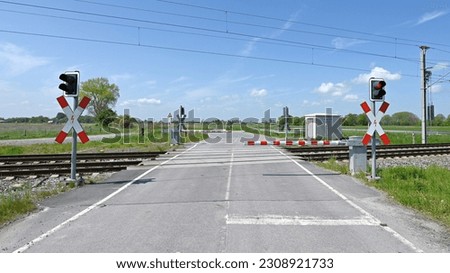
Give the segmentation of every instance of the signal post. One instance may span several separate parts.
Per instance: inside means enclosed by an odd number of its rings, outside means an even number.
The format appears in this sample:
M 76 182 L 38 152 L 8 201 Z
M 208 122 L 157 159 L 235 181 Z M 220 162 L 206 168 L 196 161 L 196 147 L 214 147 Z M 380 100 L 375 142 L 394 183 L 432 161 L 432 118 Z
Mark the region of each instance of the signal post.
M 71 128 L 72 130 L 72 142 L 71 165 L 71 173 L 70 178 L 76 182 L 76 169 L 77 147 L 77 135 L 83 144 L 89 141 L 89 139 L 78 121 L 79 117 L 90 102 L 90 99 L 86 97 L 83 98 L 80 104 L 78 103 L 79 89 L 80 75 L 79 71 L 69 71 L 60 75 L 59 79 L 63 81 L 58 88 L 64 91 L 64 95 L 58 98 L 57 99 L 68 119 L 66 124 L 55 140 L 55 141 L 62 144 Z M 73 97 L 73 111 L 70 107 L 65 97 Z
M 365 100 L 361 105 L 362 108 L 371 123 L 365 136 L 363 137 L 362 142 L 366 146 L 372 138 L 371 147 L 371 156 L 372 162 L 371 179 L 374 180 L 379 179 L 376 175 L 376 139 L 372 137 L 376 130 L 385 145 L 390 143 L 388 136 L 384 132 L 380 124 L 379 123 L 387 110 L 389 103 L 385 102 L 385 98 L 386 92 L 384 88 L 386 86 L 386 82 L 381 78 L 373 78 L 373 77 L 369 79 L 369 98 L 372 103 L 372 107 L 371 109 Z M 376 112 L 376 102 L 383 102 L 377 114 Z

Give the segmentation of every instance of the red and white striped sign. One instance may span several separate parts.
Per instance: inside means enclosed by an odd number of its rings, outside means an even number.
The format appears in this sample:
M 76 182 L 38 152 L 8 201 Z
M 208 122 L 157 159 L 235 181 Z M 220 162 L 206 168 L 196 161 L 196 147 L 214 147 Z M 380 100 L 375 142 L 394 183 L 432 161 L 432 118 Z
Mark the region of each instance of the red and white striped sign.
M 270 141 L 263 140 L 259 141 L 255 141 L 251 140 L 244 143 L 246 145 L 260 145 L 289 146 L 317 146 L 338 145 L 342 145 L 346 144 L 341 141 L 330 141 L 326 140 L 322 141 L 313 140 L 309 141 L 304 140 L 292 141 L 293 140 L 282 141 L 278 140 Z
M 81 142 L 85 143 L 89 141 L 89 139 L 78 120 L 79 117 L 90 102 L 90 98 L 84 96 L 77 108 L 73 112 L 64 96 L 59 96 L 57 100 L 64 112 L 68 118 L 67 122 L 61 131 L 56 138 L 55 141 L 62 144 L 72 127 L 76 132 Z
M 384 101 L 380 107 L 379 110 L 376 115 L 373 114 L 368 104 L 364 101 L 361 105 L 362 108 L 365 113 L 369 119 L 371 123 L 369 127 L 367 132 L 363 138 L 362 141 L 363 144 L 366 145 L 369 143 L 375 131 L 377 131 L 380 136 L 380 138 L 385 145 L 389 144 L 390 140 L 387 135 L 384 131 L 379 123 L 385 114 L 389 105 L 390 104 Z

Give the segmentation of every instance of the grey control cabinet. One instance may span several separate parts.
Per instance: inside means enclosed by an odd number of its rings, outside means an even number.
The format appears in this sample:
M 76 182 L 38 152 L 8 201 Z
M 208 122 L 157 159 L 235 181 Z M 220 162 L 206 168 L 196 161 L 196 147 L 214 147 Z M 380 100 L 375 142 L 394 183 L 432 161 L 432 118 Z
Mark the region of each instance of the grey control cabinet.
M 367 148 L 366 146 L 362 144 L 362 137 L 351 137 L 348 141 L 349 151 L 349 168 L 352 175 L 355 175 L 356 173 L 363 172 L 365 173 L 367 170 Z

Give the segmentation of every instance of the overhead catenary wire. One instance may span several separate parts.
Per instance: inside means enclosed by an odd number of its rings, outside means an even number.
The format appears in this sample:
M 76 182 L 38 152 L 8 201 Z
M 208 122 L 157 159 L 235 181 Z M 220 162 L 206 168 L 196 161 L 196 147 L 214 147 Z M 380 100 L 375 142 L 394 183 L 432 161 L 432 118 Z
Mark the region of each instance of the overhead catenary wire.
M 348 70 L 364 72 L 371 72 L 367 69 L 345 66 L 333 65 L 329 64 L 313 63 L 292 60 L 253 56 L 211 51 L 183 48 L 163 46 L 139 43 L 123 42 L 117 41 L 96 39 L 90 38 L 76 37 L 38 33 L 18 31 L 14 31 L 10 30 L 0 29 L 0 32 L 13 34 L 35 36 L 79 41 L 101 43 L 118 45 L 127 46 L 134 46 L 148 48 L 153 48 L 157 49 L 174 51 L 195 53 L 213 55 L 227 57 L 231 57 L 249 59 L 265 61 L 269 61 L 304 65 L 308 65 L 320 67 Z M 412 77 L 418 77 L 415 75 L 402 74 L 402 75 Z
M 328 26 L 324 25 L 294 20 L 290 22 L 293 23 L 311 26 L 321 28 L 335 30 L 352 33 L 366 35 L 376 37 L 384 38 L 388 39 L 405 41 L 415 43 L 411 46 L 417 46 L 421 44 L 437 45 L 439 46 L 450 47 L 450 45 L 448 44 L 437 43 L 429 41 L 416 40 L 396 37 L 378 34 L 367 32 L 338 27 Z M 235 11 L 220 9 L 204 6 L 178 2 L 169 0 L 155 0 L 155 1 L 173 4 L 176 5 L 193 7 L 201 9 L 218 11 L 225 12 L 225 11 L 229 14 L 237 14 L 252 17 L 273 20 L 283 22 L 287 19 L 272 17 L 273 16 L 260 15 Z M 88 0 L 75 0 L 82 2 Z
M 142 23 L 146 23 L 192 30 L 210 32 L 222 34 L 229 34 L 244 37 L 270 41 L 279 43 L 279 45 L 297 46 L 302 47 L 319 49 L 323 50 L 334 51 L 357 54 L 375 56 L 385 58 L 390 58 L 404 61 L 415 62 L 419 61 L 413 58 L 399 57 L 395 55 L 391 55 L 376 53 L 355 50 L 345 49 L 338 49 L 334 47 L 301 42 L 292 40 L 278 39 L 256 35 L 249 34 L 238 32 L 234 32 L 226 30 L 220 30 L 202 27 L 193 26 L 164 22 L 155 21 L 112 15 L 97 13 L 64 9 L 39 5 L 6 1 L 0 1 L 0 3 L 4 3 L 34 8 L 45 9 L 64 12 L 94 16 L 106 18 L 137 22 Z M 71 19 L 94 23 L 99 23 L 115 25 L 122 25 L 115 23 L 101 22 L 90 20 L 69 18 Z M 61 19 L 67 19 L 61 16 L 47 15 L 41 15 L 46 16 L 55 17 Z M 146 27 L 138 26 L 132 26 L 139 29 Z M 16 11 L 20 13 L 27 13 L 20 11 Z M 197 33 L 194 35 L 203 35 L 198 33 Z M 13 13 L 14 11 L 6 10 Z M 131 25 L 123 25 L 129 27 Z M 224 37 L 222 38 L 226 39 L 229 37 Z M 32 15 L 39 15 L 35 13 Z M 195 18 L 199 18 L 196 15 Z
M 311 49 L 313 53 L 315 49 L 330 51 L 373 56 L 385 58 L 389 58 L 411 62 L 418 62 L 417 58 L 407 58 L 394 55 L 381 54 L 377 53 L 346 49 L 337 49 L 334 47 L 283 39 L 273 38 L 232 31 L 227 30 L 220 30 L 202 27 L 183 25 L 171 23 L 112 15 L 97 13 L 64 9 L 39 5 L 6 1 L 0 1 L 2 3 L 29 7 L 34 8 L 45 9 L 63 12 L 67 12 L 92 16 L 129 21 L 140 23 L 147 23 L 171 27 L 187 29 L 201 32 L 203 33 L 151 28 L 138 25 L 133 25 L 120 23 L 104 22 L 94 20 L 90 20 L 78 18 L 72 18 L 60 16 L 19 11 L 4 10 L 2 11 L 15 12 L 32 15 L 52 17 L 62 19 L 76 20 L 93 23 L 116 25 L 137 28 L 138 30 L 138 40 L 140 43 L 140 29 L 146 29 L 181 33 L 224 39 L 248 41 L 237 37 L 244 37 L 254 39 L 258 39 L 258 43 L 262 43 Z M 367 69 L 356 68 L 347 66 L 331 65 L 314 63 L 314 56 L 311 62 L 295 61 L 264 57 L 257 57 L 253 56 L 252 59 L 269 60 L 321 66 L 333 67 L 350 70 L 367 71 Z M 221 56 L 246 57 L 238 54 L 223 53 L 205 50 L 199 50 L 183 48 L 175 48 L 181 51 L 197 51 L 197 53 L 204 52 L 208 54 L 223 55 Z M 96 40 L 94 39 L 85 39 L 82 37 L 76 37 L 79 41 Z M 55 37 L 59 35 L 51 35 L 40 33 L 44 36 L 56 38 Z M 17 31 L 17 34 L 25 35 L 25 32 Z M 227 36 L 222 36 L 205 33 L 212 33 L 221 34 Z M 86 2 L 91 3 L 91 1 L 77 0 L 80 2 Z M 205 19 L 205 17 L 193 16 L 192 17 Z M 102 41 L 105 42 L 114 43 L 114 41 Z M 282 29 L 280 28 L 270 27 L 273 29 Z M 28 35 L 34 34 L 28 31 Z M 66 38 L 76 38 L 70 37 L 60 36 Z M 4 33 L 9 30 L 3 29 Z M 173 2 L 171 1 L 160 1 L 163 2 Z M 10 30 L 12 34 L 15 31 Z M 174 49 L 174 47 L 166 47 Z M 230 21 L 227 18 L 227 23 Z M 119 6 L 122 8 L 126 6 Z M 238 36 L 233 37 L 229 35 Z M 251 59 L 249 55 L 247 58 Z M 33 33 L 38 35 L 39 33 Z

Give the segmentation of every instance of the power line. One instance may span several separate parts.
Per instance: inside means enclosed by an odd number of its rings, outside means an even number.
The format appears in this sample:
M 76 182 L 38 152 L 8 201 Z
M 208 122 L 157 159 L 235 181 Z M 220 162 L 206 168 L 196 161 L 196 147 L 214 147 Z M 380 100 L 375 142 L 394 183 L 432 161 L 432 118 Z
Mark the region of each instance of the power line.
M 87 3 L 95 5 L 127 9 L 138 11 L 176 16 L 190 18 L 206 20 L 214 21 L 219 22 L 226 24 L 232 24 L 248 26 L 254 27 L 265 28 L 275 30 L 282 30 L 288 32 L 303 33 L 307 34 L 323 36 L 332 37 L 336 37 L 336 34 L 313 31 L 300 30 L 296 29 L 286 29 L 278 27 L 252 23 L 247 23 L 238 21 L 230 20 L 227 18 L 228 11 L 224 10 L 219 10 L 225 13 L 226 17 L 225 19 L 217 19 L 208 17 L 200 16 L 196 16 L 177 13 L 160 11 L 153 10 L 120 5 L 105 3 L 96 2 L 85 0 L 74 0 L 78 2 Z M 391 38 L 396 40 L 394 41 L 387 41 L 365 38 L 351 36 L 339 35 L 340 38 L 354 39 L 356 40 L 372 42 L 388 44 L 401 45 L 417 47 L 417 44 L 405 43 L 399 43 L 396 38 Z M 294 21 L 288 21 L 290 22 L 299 24 L 295 21 Z M 281 21 L 286 22 L 286 19 L 280 20 Z M 192 6 L 191 4 L 185 4 L 188 6 Z M 330 29 L 336 29 L 335 27 Z
M 277 18 L 233 11 L 177 2 L 164 0 L 155 0 L 157 1 L 166 3 L 217 11 L 225 14 L 226 16 L 225 20 L 201 16 L 196 16 L 170 12 L 166 12 L 147 9 L 113 4 L 107 3 L 95 2 L 88 0 L 74 0 L 78 2 L 87 3 L 102 6 L 112 7 L 161 14 L 214 21 L 219 22 L 226 23 L 226 33 L 260 39 L 273 40 L 269 38 L 255 35 L 251 35 L 234 32 L 228 30 L 228 24 L 233 24 L 272 29 L 273 30 L 280 30 L 290 32 L 302 33 L 325 36 L 331 37 L 335 37 L 336 34 L 325 33 L 319 32 L 294 29 L 289 29 L 264 25 L 234 21 L 228 19 L 228 13 L 233 13 L 241 15 L 254 17 L 274 20 L 282 22 L 286 22 L 286 19 Z M 371 33 L 351 30 L 347 29 L 307 23 L 293 20 L 288 20 L 289 23 L 295 23 L 336 30 L 373 36 L 378 37 L 387 38 L 395 41 L 388 41 L 376 39 L 371 39 L 351 36 L 339 35 L 340 38 L 354 39 L 355 40 L 389 44 L 395 45 L 395 55 L 390 55 L 345 49 L 338 49 L 334 47 L 324 46 L 313 44 L 277 39 L 278 42 L 287 43 L 291 46 L 295 44 L 305 45 L 307 48 L 311 48 L 336 51 L 375 56 L 379 57 L 396 59 L 405 61 L 416 62 L 420 62 L 415 58 L 397 57 L 397 46 L 400 45 L 418 47 L 418 43 L 425 43 L 422 41 L 412 40 L 382 35 L 378 35 Z M 397 42 L 400 40 L 415 42 L 414 44 Z M 450 51 L 440 50 L 439 51 L 450 53 Z M 439 45 L 448 46 L 450 45 L 439 44 Z M 225 31 L 218 31 L 223 33 Z
M 208 28 L 183 25 L 171 23 L 154 21 L 111 15 L 89 12 L 70 10 L 32 4 L 19 3 L 8 1 L 0 1 L 0 3 L 4 3 L 35 8 L 44 9 L 79 14 L 102 17 L 143 23 L 147 23 L 179 28 L 190 29 L 201 31 L 218 33 L 223 34 L 230 34 L 238 36 L 273 41 L 280 43 L 284 43 L 288 45 L 296 45 L 307 46 L 307 48 L 312 48 L 324 50 L 344 52 L 365 55 L 394 59 L 412 62 L 417 62 L 419 61 L 411 58 L 400 57 L 384 54 L 373 53 L 369 52 L 346 49 L 336 49 L 335 47 L 325 46 L 295 41 L 278 39 L 236 32 L 226 31 L 228 32 Z M 107 23 L 89 20 L 79 19 L 81 21 L 93 22 L 107 24 Z M 58 18 L 63 19 L 62 17 L 56 16 Z M 81 1 L 85 3 L 90 1 Z M 113 25 L 119 25 L 117 24 L 109 23 Z M 139 29 L 139 26 L 135 27 Z
M 265 42 L 264 43 L 284 46 L 288 46 L 323 50 L 344 52 L 349 53 L 366 55 L 412 62 L 418 62 L 415 58 L 407 58 L 383 54 L 346 49 L 337 49 L 333 47 L 300 42 L 296 41 L 272 38 L 236 32 L 224 31 L 201 27 L 182 25 L 178 24 L 146 20 L 98 13 L 70 10 L 33 4 L 19 3 L 8 1 L 0 1 L 1 3 L 44 9 L 93 16 L 123 20 L 142 23 L 147 23 L 193 30 L 245 37 L 254 39 L 258 39 L 259 43 Z M 209 37 L 234 40 L 247 41 L 239 38 L 227 36 L 219 36 L 202 33 L 185 32 L 163 29 L 150 28 L 146 27 L 115 23 L 90 20 L 43 14 L 19 11 L 3 10 L 3 11 L 56 18 L 61 19 L 81 21 L 93 23 L 112 25 L 118 26 L 133 27 L 139 29 L 148 29 L 152 30 L 179 33 Z M 77 1 L 90 3 L 90 1 L 82 0 Z M 193 18 L 205 18 L 203 17 L 193 16 Z M 314 65 L 314 62 L 308 63 L 301 63 Z M 125 6 L 117 6 L 122 8 Z M 83 38 L 79 38 L 79 40 L 83 40 Z M 166 1 L 160 0 L 163 2 L 168 2 Z M 238 56 L 236 53 L 234 57 Z M 360 71 L 362 69 L 355 69 Z M 283 20 L 284 23 L 287 20 Z M 340 66 L 344 68 L 346 66 Z
M 293 20 L 291 23 L 311 26 L 321 28 L 335 30 L 352 33 L 359 34 L 388 39 L 398 40 L 410 42 L 414 42 L 416 44 L 409 44 L 416 47 L 419 44 L 432 44 L 446 47 L 450 47 L 448 44 L 437 43 L 426 41 L 415 40 L 411 39 L 401 38 L 390 36 L 371 33 L 367 32 L 359 31 L 343 28 L 329 26 L 311 23 L 303 22 L 304 21 Z M 268 16 L 260 15 L 248 13 L 244 13 L 235 11 L 220 9 L 204 6 L 178 2 L 169 0 L 155 0 L 155 1 L 173 4 L 174 5 L 186 6 L 193 7 L 201 9 L 217 11 L 246 16 L 265 19 L 273 20 L 283 22 L 287 21 L 283 18 L 279 18 Z M 79 1 L 83 0 L 76 0 Z
M 286 63 L 301 65 L 306 65 L 327 68 L 356 71 L 363 72 L 370 72 L 370 70 L 366 69 L 347 66 L 343 66 L 327 64 L 317 63 L 312 63 L 308 62 L 274 58 L 266 57 L 251 56 L 235 54 L 220 52 L 201 50 L 184 48 L 161 46 L 148 44 L 124 42 L 117 41 L 88 38 L 66 36 L 41 33 L 28 32 L 0 29 L 0 32 L 5 33 L 21 35 L 35 36 L 42 37 L 59 39 L 80 41 L 87 42 L 110 44 L 122 46 L 131 46 L 164 50 L 183 52 L 212 55 L 226 57 L 230 57 L 247 59 L 263 61 L 268 61 Z M 417 78 L 417 75 L 405 74 L 400 74 L 407 77 L 412 77 Z

